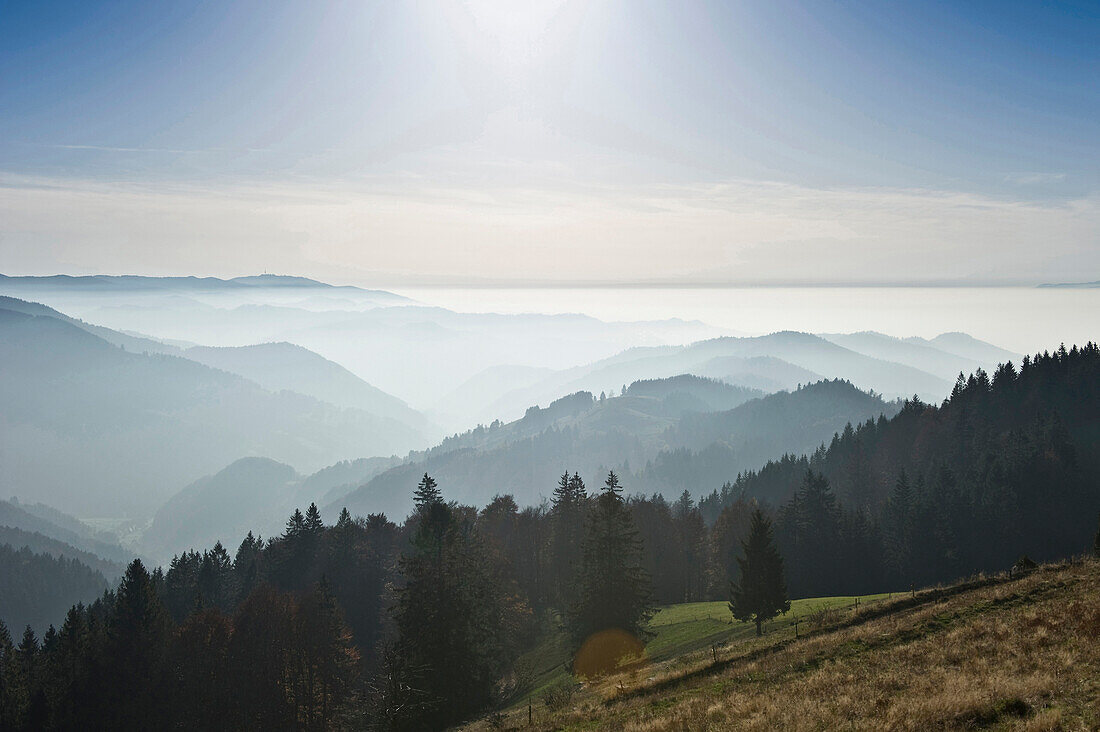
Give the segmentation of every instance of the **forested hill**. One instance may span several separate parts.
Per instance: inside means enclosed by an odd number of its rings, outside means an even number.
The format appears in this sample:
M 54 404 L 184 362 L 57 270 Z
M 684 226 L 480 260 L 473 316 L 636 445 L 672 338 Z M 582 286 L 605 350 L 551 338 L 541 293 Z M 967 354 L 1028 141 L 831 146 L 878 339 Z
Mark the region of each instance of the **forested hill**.
M 1003 569 L 1023 553 L 1038 561 L 1079 553 L 1090 541 L 1100 507 L 1100 350 L 1093 344 L 1024 358 L 1018 371 L 1010 362 L 989 375 L 982 371 L 960 380 L 940 407 L 911 399 L 894 419 L 868 422 L 843 432 L 827 447 L 803 458 L 787 457 L 745 474 L 711 501 L 730 503 L 747 496 L 779 507 L 778 536 L 788 564 L 792 591 L 812 594 L 817 587 L 900 587 L 950 579 L 966 572 Z
M 21 633 L 28 624 L 40 635 L 51 625 L 60 626 L 71 606 L 76 603 L 92 603 L 110 588 L 102 573 L 89 567 L 71 555 L 55 554 L 51 551 L 37 553 L 28 546 L 17 548 L 6 542 L 13 538 L 21 540 L 28 538 L 21 536 L 13 537 L 10 532 L 0 537 L 0 627 L 7 626 Z
M 436 477 L 456 500 L 480 505 L 498 494 L 511 493 L 520 504 L 539 504 L 551 491 L 562 471 L 567 468 L 594 482 L 611 467 L 623 474 L 632 493 L 660 492 L 673 498 L 686 489 L 697 495 L 784 453 L 812 450 L 850 423 L 892 415 L 899 406 L 840 381 L 827 381 L 752 400 L 753 391 L 691 375 L 635 383 L 620 397 L 596 399 L 587 391 L 558 400 L 545 409 L 531 407 L 523 419 L 506 425 L 496 423 L 451 440 L 405 464 L 381 474 L 326 509 L 328 515 L 345 506 L 354 514 L 385 513 L 398 519 L 412 507 L 408 489 L 425 471 Z

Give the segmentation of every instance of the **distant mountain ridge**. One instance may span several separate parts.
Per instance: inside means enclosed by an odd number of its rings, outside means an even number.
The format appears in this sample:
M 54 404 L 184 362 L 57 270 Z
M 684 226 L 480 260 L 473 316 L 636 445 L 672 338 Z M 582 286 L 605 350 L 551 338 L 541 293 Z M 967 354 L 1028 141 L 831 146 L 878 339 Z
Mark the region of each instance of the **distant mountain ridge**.
M 342 459 L 404 452 L 422 443 L 422 433 L 396 420 L 354 409 L 341 409 L 294 392 L 271 393 L 245 378 L 172 355 L 133 353 L 54 315 L 36 315 L 0 308 L 0 462 L 6 467 L 0 478 L 0 494 L 32 495 L 81 512 L 152 511 L 173 486 L 198 478 L 244 455 L 271 455 L 311 471 Z
M 235 347 L 215 347 L 197 346 L 186 349 L 180 354 L 185 358 L 248 378 L 266 389 L 276 392 L 285 390 L 297 392 L 338 406 L 351 407 L 396 420 L 412 428 L 423 431 L 431 429 L 430 424 L 425 416 L 409 407 L 405 402 L 372 386 L 341 366 L 307 349 L 284 342 Z
M 78 549 L 66 543 L 36 531 L 30 531 L 13 527 L 0 525 L 0 545 L 7 544 L 16 549 L 26 548 L 37 554 L 48 554 L 54 557 L 65 557 L 78 560 L 83 564 L 100 573 L 112 584 L 121 577 L 125 569 L 125 564 L 105 559 L 96 554 Z
M 175 276 L 162 277 L 135 275 L 87 275 L 11 276 L 0 274 L 0 288 L 70 288 L 108 290 L 198 290 L 207 291 L 252 288 L 322 288 L 328 290 L 354 291 L 378 297 L 384 296 L 396 302 L 413 302 L 407 298 L 384 290 L 373 290 L 347 285 L 334 285 L 304 277 L 268 274 L 236 277 L 225 279 L 215 277 Z
M 756 388 L 793 389 L 799 384 L 825 379 L 847 379 L 859 388 L 895 397 L 920 395 L 924 398 L 939 398 L 949 390 L 958 372 L 933 374 L 902 362 L 882 358 L 835 343 L 825 337 L 794 331 L 784 331 L 756 337 L 723 337 L 699 341 L 683 346 L 640 347 L 628 349 L 612 357 L 574 368 L 555 372 L 533 384 L 507 392 L 483 411 L 514 418 L 523 405 L 548 403 L 562 395 L 580 390 L 600 391 L 644 379 L 664 378 L 684 373 L 702 375 Z M 912 350 L 913 346 L 898 339 L 897 343 Z M 957 357 L 945 356 L 959 364 L 964 363 Z
M 358 487 L 377 474 L 400 463 L 398 458 L 372 458 L 339 462 L 304 478 L 290 466 L 267 458 L 249 457 L 237 460 L 213 474 L 200 478 L 171 497 L 157 511 L 141 543 L 142 549 L 158 561 L 166 561 L 171 556 L 190 549 L 202 549 L 220 541 L 230 550 L 250 531 L 258 536 L 271 537 L 282 532 L 287 518 L 295 509 L 334 500 Z M 325 517 L 330 523 L 336 518 L 334 514 Z
M 0 527 L 32 534 L 36 534 L 97 557 L 113 566 L 122 566 L 133 558 L 133 553 L 116 544 L 100 538 L 89 536 L 78 528 L 58 523 L 43 515 L 41 510 L 32 513 L 33 508 L 18 502 L 0 500 Z M 108 570 L 103 573 L 110 576 Z M 34 549 L 39 552 L 44 550 Z
M 1046 283 L 1038 285 L 1039 288 L 1100 288 L 1100 280 L 1087 282 L 1055 283 Z
M 587 482 L 595 481 L 610 468 L 621 472 L 628 492 L 662 492 L 673 497 L 686 488 L 698 496 L 745 471 L 788 452 L 813 450 L 847 424 L 894 414 L 900 406 L 863 392 L 846 382 L 820 382 L 791 393 L 785 392 L 761 397 L 743 388 L 688 375 L 631 385 L 624 396 L 598 400 L 586 391 L 562 398 L 545 408 L 532 407 L 522 419 L 508 424 L 495 423 L 447 441 L 373 478 L 362 487 L 324 508 L 329 515 L 346 506 L 354 515 L 381 512 L 400 520 L 411 508 L 411 493 L 422 473 L 430 473 L 454 500 L 479 506 L 499 493 L 512 493 L 520 505 L 536 505 L 549 494 L 563 470 L 578 471 Z M 735 391 L 744 397 L 739 405 L 726 411 L 698 409 L 708 401 L 722 408 Z

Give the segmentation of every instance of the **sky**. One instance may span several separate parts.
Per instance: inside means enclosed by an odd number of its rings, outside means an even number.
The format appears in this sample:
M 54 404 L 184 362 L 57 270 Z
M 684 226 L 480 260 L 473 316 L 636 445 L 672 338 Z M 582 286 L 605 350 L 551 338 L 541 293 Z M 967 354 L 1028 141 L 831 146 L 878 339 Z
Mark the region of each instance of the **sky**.
M 0 271 L 6 274 L 101 273 L 236 275 L 269 271 L 362 285 L 597 283 L 730 284 L 1027 284 L 1100 278 L 1100 3 L 923 2 L 919 3 L 486 0 L 435 2 L 90 2 L 0 2 Z

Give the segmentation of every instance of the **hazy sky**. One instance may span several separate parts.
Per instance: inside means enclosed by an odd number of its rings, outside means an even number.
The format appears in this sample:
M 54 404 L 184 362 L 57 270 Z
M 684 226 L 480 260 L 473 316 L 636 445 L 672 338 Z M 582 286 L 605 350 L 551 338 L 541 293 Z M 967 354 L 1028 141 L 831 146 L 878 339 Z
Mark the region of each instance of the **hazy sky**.
M 938 281 L 1017 282 L 1100 279 L 1100 3 L 929 2 L 925 3 L 482 0 L 467 2 L 81 2 L 0 2 L 0 273 L 238 274 L 267 270 L 366 284 L 487 281 L 860 282 Z

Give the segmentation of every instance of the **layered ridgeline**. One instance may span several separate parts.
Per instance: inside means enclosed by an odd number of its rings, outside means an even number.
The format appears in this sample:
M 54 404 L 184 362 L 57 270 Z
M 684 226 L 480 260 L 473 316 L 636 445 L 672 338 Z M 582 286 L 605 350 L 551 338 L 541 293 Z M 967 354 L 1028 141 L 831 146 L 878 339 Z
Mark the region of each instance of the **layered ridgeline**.
M 82 554 L 71 554 L 101 571 L 110 579 L 116 578 L 121 572 L 121 568 L 133 558 L 134 554 L 117 543 L 111 535 L 96 530 L 73 517 L 58 510 L 40 503 L 29 504 L 14 499 L 0 502 L 0 530 L 19 533 L 22 538 L 9 542 L 18 548 L 25 545 L 27 536 L 37 535 L 73 548 Z M 36 551 L 50 551 L 44 546 L 31 546 Z M 100 564 L 87 558 L 93 555 L 98 558 Z
M 483 421 L 520 415 L 528 405 L 545 403 L 576 391 L 614 391 L 637 380 L 664 378 L 687 372 L 769 392 L 795 389 L 798 385 L 826 379 L 845 379 L 864 390 L 872 390 L 891 398 L 917 395 L 926 399 L 937 399 L 947 392 L 958 374 L 981 368 L 990 369 L 1017 356 L 961 333 L 944 334 L 930 340 L 915 338 L 902 339 L 873 332 L 817 335 L 797 332 L 782 332 L 756 337 L 722 337 L 680 346 L 636 347 L 591 364 L 550 372 L 533 369 L 496 368 L 465 383 L 438 403 L 440 412 L 462 411 Z M 495 396 L 487 387 L 488 383 L 498 384 Z
M 763 396 L 758 391 L 695 376 L 683 375 L 672 378 L 637 382 L 612 399 L 583 392 L 557 400 L 545 408 L 531 407 L 522 419 L 506 424 L 497 422 L 449 440 L 370 480 L 364 486 L 328 506 L 331 513 L 345 506 L 355 514 L 382 513 L 396 517 L 406 516 L 412 505 L 408 490 L 425 471 L 436 477 L 456 501 L 480 503 L 499 493 L 513 494 L 519 503 L 537 504 L 547 499 L 563 469 L 568 468 L 593 481 L 612 468 L 621 473 L 631 492 L 677 495 L 686 488 L 695 495 L 785 452 L 812 450 L 849 424 L 893 414 L 899 406 L 841 381 L 824 381 L 792 391 Z
M 29 623 L 40 636 L 51 624 L 59 626 L 71 605 L 78 602 L 90 603 L 116 583 L 134 555 L 74 518 L 40 503 L 26 504 L 14 501 L 0 501 L 0 621 L 19 632 Z
M 345 408 L 291 391 L 271 391 L 246 378 L 183 358 L 153 351 L 141 344 L 142 352 L 131 352 L 134 343 L 65 317 L 48 308 L 6 299 L 0 306 L 0 465 L 0 495 L 31 495 L 51 505 L 63 505 L 82 516 L 147 516 L 182 484 L 212 473 L 244 455 L 265 455 L 310 472 L 345 459 L 405 452 L 428 441 L 412 414 L 407 421 L 354 408 Z M 356 398 L 372 398 L 390 413 L 401 413 L 400 407 L 363 384 Z M 321 390 L 334 368 L 311 380 Z
M 81 318 L 125 332 L 148 333 L 184 349 L 189 345 L 223 346 L 275 342 L 295 343 L 342 365 L 370 383 L 424 410 L 483 370 L 503 365 L 561 369 L 607 357 L 631 346 L 688 342 L 730 333 L 724 329 L 676 319 L 648 322 L 606 322 L 580 314 L 521 314 L 465 313 L 424 305 L 386 291 L 334 286 L 302 278 L 266 276 L 222 279 L 127 277 L 0 277 L 0 293 L 42 302 Z M 469 428 L 482 418 L 465 407 L 448 413 L 447 432 Z

